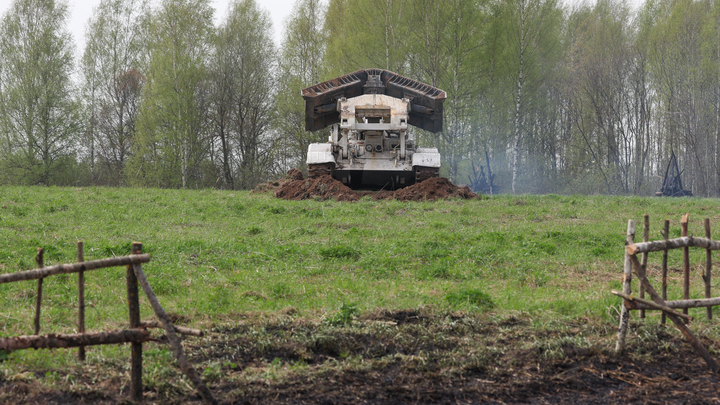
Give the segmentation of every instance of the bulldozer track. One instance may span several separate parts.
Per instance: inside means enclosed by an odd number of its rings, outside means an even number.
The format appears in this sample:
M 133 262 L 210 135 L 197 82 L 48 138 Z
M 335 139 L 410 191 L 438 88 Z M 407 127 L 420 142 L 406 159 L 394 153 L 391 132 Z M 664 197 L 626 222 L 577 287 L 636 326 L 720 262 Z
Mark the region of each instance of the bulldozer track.
M 439 168 L 427 167 L 417 167 L 415 172 L 416 176 L 416 183 L 419 183 L 430 178 L 435 178 L 439 177 Z
M 310 178 L 316 178 L 321 176 L 326 175 L 332 176 L 334 171 L 334 164 L 330 163 L 323 164 L 314 164 L 308 165 L 308 169 Z

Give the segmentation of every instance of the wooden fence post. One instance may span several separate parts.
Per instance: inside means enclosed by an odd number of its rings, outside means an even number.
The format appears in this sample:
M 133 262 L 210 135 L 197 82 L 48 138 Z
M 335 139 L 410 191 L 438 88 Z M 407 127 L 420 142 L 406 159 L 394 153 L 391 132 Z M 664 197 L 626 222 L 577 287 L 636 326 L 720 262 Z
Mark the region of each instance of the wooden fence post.
M 683 299 L 689 299 L 690 272 L 689 255 L 689 247 L 684 247 L 683 250 Z M 681 227 L 682 237 L 688 237 L 688 226 L 689 214 L 685 214 L 681 219 Z M 683 313 L 687 315 L 689 310 L 687 309 L 683 309 Z M 687 320 L 683 320 L 686 324 L 689 323 Z
M 645 213 L 644 217 L 643 240 L 643 242 L 649 242 L 649 226 L 650 228 L 649 220 L 649 215 Z M 641 262 L 643 269 L 647 268 L 648 255 L 647 251 L 642 254 Z M 640 298 L 645 298 L 645 289 L 644 285 L 640 282 L 639 289 Z M 645 318 L 645 310 L 641 308 L 640 313 L 640 318 L 643 319 Z
M 132 401 L 141 402 L 143 397 L 142 376 L 142 343 L 131 343 L 131 367 L 130 371 L 131 377 L 130 390 L 130 394 Z M 126 270 L 126 279 L 128 298 L 130 328 L 140 328 L 140 313 L 139 306 L 138 283 L 132 265 L 127 265 Z M 140 254 L 143 246 L 139 243 L 133 243 L 131 253 L 131 255 Z
M 629 316 L 630 310 L 622 303 L 621 308 L 620 321 L 615 351 L 616 354 L 620 354 L 625 348 L 626 335 L 629 321 Z M 631 294 L 632 268 L 631 255 L 626 250 L 623 273 L 623 293 L 627 294 Z M 628 224 L 626 238 L 626 245 L 634 243 L 635 233 L 635 222 L 632 220 L 628 220 Z
M 38 336 L 40 329 L 41 303 L 42 301 L 43 278 L 39 278 L 38 280 L 36 302 L 36 310 L 34 322 L 34 334 Z M 44 266 L 44 249 L 40 246 L 37 251 L 36 261 L 39 269 L 42 269 Z
M 711 280 L 712 258 L 712 254 L 709 248 L 706 251 L 706 269 L 705 274 L 703 277 L 705 284 L 705 298 L 711 298 Z M 711 239 L 711 233 L 710 222 L 709 218 L 705 218 L 704 223 L 705 232 L 705 236 L 707 239 Z M 708 320 L 712 320 L 712 307 L 706 307 L 706 315 Z
M 662 265 L 662 288 L 661 295 L 662 293 L 662 298 L 665 302 L 667 299 L 667 275 L 668 251 L 666 248 L 663 252 Z M 663 237 L 666 241 L 669 240 L 669 230 L 670 222 L 667 218 L 664 222 Z M 664 311 L 662 314 L 661 322 L 663 325 L 666 324 L 666 314 Z
M 84 285 L 85 287 L 84 271 L 80 271 L 78 274 L 78 324 L 78 333 L 85 333 L 85 300 Z M 77 241 L 77 259 L 80 263 L 84 262 L 84 245 L 83 241 Z M 80 346 L 78 349 L 78 358 L 81 362 L 86 360 L 85 346 Z

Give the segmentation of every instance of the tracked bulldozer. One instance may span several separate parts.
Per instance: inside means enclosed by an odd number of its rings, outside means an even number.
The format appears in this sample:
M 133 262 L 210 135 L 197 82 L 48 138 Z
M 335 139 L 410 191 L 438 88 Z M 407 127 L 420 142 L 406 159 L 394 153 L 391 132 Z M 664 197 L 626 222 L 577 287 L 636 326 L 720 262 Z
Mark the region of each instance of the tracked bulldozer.
M 303 89 L 301 93 L 305 101 L 305 122 L 307 131 L 315 131 L 332 126 L 328 142 L 309 144 L 307 163 L 310 177 L 329 175 L 354 189 L 395 189 L 405 187 L 439 175 L 440 155 L 436 148 L 422 148 L 417 145 L 409 125 L 435 133 L 443 129 L 443 103 L 447 94 L 439 89 L 382 69 L 364 69 Z

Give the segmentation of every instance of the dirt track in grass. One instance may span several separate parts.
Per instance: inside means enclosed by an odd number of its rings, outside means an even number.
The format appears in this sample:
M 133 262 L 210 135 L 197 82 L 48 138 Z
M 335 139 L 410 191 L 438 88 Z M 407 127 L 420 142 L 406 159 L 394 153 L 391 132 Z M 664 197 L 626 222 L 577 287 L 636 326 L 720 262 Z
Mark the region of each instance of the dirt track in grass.
M 619 403 L 652 404 L 700 404 L 719 403 L 717 388 L 720 376 L 712 373 L 675 331 L 659 326 L 634 326 L 626 356 L 616 357 L 611 352 L 616 328 L 588 320 L 570 320 L 539 328 L 528 315 L 497 318 L 481 314 L 441 313 L 408 310 L 404 311 L 379 311 L 362 315 L 347 323 L 295 316 L 292 311 L 276 316 L 249 316 L 232 323 L 214 327 L 204 339 L 186 339 L 184 343 L 191 361 L 201 370 L 220 403 L 235 404 L 526 404 L 596 404 Z M 67 371 L 75 376 L 73 384 L 49 385 L 44 383 L 43 370 L 27 370 L 37 377 L 31 381 L 9 381 L 0 377 L 0 403 L 55 404 L 116 404 L 127 400 L 127 375 L 124 367 L 118 366 L 99 382 L 91 383 L 95 376 L 80 367 Z M 178 379 L 168 378 L 167 384 L 146 387 L 145 398 L 148 403 L 200 403 L 200 398 Z M 719 343 L 704 339 L 706 346 L 717 347 Z

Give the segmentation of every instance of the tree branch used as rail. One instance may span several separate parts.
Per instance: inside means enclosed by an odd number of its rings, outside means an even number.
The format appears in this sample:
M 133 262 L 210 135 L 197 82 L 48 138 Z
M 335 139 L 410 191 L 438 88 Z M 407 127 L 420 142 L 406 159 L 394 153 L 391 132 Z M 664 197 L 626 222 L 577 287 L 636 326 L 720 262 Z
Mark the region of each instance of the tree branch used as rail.
M 663 311 L 669 313 L 673 314 L 684 319 L 693 320 L 693 317 L 673 310 L 669 306 L 665 305 L 661 305 L 654 302 L 627 294 L 614 290 L 612 290 L 611 293 L 617 296 L 624 298 L 626 300 L 626 305 L 630 309 L 654 309 Z M 637 304 L 643 304 L 642 308 Z M 628 306 L 627 303 L 631 304 Z
M 667 307 L 673 309 L 698 308 L 707 307 L 711 307 L 720 305 L 720 297 L 714 297 L 716 298 L 704 299 L 695 299 L 667 301 L 665 301 Z M 631 309 L 658 309 L 653 307 L 646 305 L 640 302 L 636 302 Z
M 720 250 L 720 242 L 705 238 L 688 236 L 673 239 L 636 243 L 626 246 L 626 252 L 632 255 L 640 253 L 652 252 L 689 247 L 698 247 L 710 250 Z
M 109 258 L 73 264 L 65 264 L 46 267 L 38 269 L 0 275 L 0 284 L 18 281 L 31 280 L 43 278 L 52 275 L 74 273 L 102 268 L 146 263 L 150 261 L 150 254 L 142 254 L 140 255 L 135 255 Z
M 198 329 L 194 329 L 176 325 L 173 324 L 174 329 L 178 334 L 194 336 L 199 337 L 203 337 L 204 335 L 203 331 Z M 143 327 L 148 328 L 159 328 L 164 329 L 164 325 L 157 321 L 143 321 L 139 324 Z
M 90 333 L 68 334 L 59 334 L 23 336 L 19 336 L 8 338 L 0 338 L 0 350 L 7 352 L 24 349 L 42 349 L 67 348 L 94 345 L 114 344 L 132 342 L 140 343 L 152 340 L 149 331 L 141 329 L 130 329 L 128 330 L 122 330 Z

